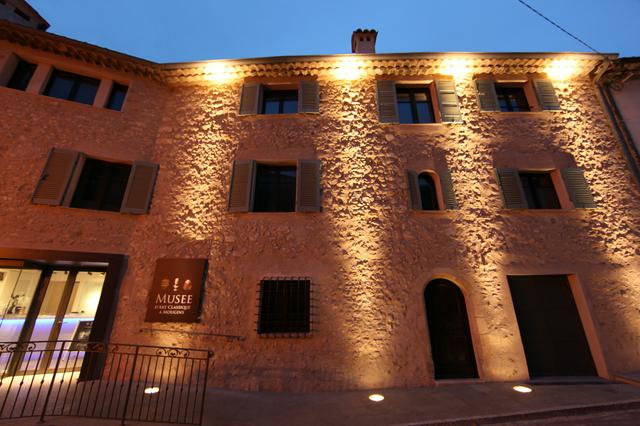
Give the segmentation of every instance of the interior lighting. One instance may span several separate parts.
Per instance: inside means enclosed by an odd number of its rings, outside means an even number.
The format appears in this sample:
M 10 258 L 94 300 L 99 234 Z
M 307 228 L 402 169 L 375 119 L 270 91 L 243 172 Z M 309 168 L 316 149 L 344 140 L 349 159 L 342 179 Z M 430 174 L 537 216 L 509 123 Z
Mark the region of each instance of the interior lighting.
M 337 64 L 337 66 L 334 70 L 334 75 L 337 79 L 342 80 L 355 80 L 363 76 L 365 72 L 362 68 L 362 61 L 352 58 L 345 58 Z
M 206 64 L 204 71 L 205 75 L 205 79 L 214 83 L 220 84 L 228 82 L 234 79 L 235 75 L 232 68 L 224 63 L 218 62 L 213 63 Z
M 369 395 L 368 399 L 374 402 L 379 402 L 384 400 L 384 396 L 380 394 L 373 394 Z
M 558 59 L 552 61 L 545 69 L 545 73 L 553 80 L 566 80 L 576 75 L 578 71 L 578 64 L 576 60 L 564 59 Z
M 518 385 L 513 387 L 513 390 L 520 393 L 530 393 L 532 392 L 532 388 L 528 387 L 529 386 Z
M 153 387 L 148 387 L 144 389 L 144 394 L 155 394 L 159 392 L 160 390 L 160 388 L 155 386 Z

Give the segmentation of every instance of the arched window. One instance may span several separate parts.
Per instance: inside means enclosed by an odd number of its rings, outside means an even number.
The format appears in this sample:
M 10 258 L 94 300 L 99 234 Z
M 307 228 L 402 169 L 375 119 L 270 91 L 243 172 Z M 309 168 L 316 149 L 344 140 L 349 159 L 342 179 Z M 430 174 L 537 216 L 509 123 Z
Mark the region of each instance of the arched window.
M 478 374 L 468 320 L 464 297 L 460 289 L 450 281 L 443 279 L 437 279 L 430 282 L 425 289 L 424 295 L 432 354 L 436 379 L 478 378 Z
M 439 210 L 436 187 L 433 177 L 427 172 L 423 172 L 418 175 L 418 184 L 420 192 L 422 206 L 422 210 Z

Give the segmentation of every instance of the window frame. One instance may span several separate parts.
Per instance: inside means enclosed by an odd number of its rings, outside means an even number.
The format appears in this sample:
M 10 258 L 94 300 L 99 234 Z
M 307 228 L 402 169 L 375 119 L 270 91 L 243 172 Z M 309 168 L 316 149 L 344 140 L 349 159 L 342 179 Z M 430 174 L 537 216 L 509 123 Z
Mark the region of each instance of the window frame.
M 14 66 L 10 76 L 5 85 L 5 87 L 15 90 L 26 92 L 26 91 L 34 76 L 38 67 L 38 64 L 34 62 L 28 61 L 20 57 L 16 56 L 16 62 Z M 26 84 L 24 88 L 12 87 L 11 84 L 19 69 L 25 63 L 27 66 L 32 68 L 30 75 Z
M 298 175 L 298 166 L 297 162 L 282 162 L 260 161 L 255 161 L 255 173 L 253 177 L 253 182 L 251 188 L 251 200 L 252 200 L 249 213 L 293 213 L 297 212 L 296 208 L 298 193 L 297 195 Z M 293 210 L 255 210 L 258 181 L 258 169 L 260 166 L 273 167 L 281 167 L 294 168 L 295 174 L 293 197 Z
M 259 337 L 289 337 L 293 338 L 298 337 L 309 337 L 313 331 L 313 318 L 314 314 L 313 295 L 313 280 L 309 277 L 303 277 L 289 276 L 287 277 L 264 277 L 258 283 L 257 299 L 256 332 Z M 304 291 L 307 297 L 306 304 L 306 317 L 306 327 L 302 326 L 304 330 L 276 330 L 270 329 L 264 330 L 263 320 L 264 294 L 265 294 L 263 284 L 267 282 L 284 283 L 294 283 L 306 282 L 307 287 Z
M 494 84 L 494 89 L 496 93 L 496 97 L 498 101 L 498 108 L 500 108 L 500 112 L 532 112 L 534 107 L 531 103 L 526 89 L 527 82 L 522 83 L 520 82 L 500 82 L 496 81 Z M 501 94 L 499 93 L 499 89 L 509 92 L 509 91 L 513 92 L 516 90 L 521 93 L 521 98 L 526 104 L 526 109 L 514 109 L 514 106 L 509 102 L 506 110 L 502 110 L 501 99 Z M 516 105 L 516 108 L 522 108 L 524 106 Z M 516 98 L 516 104 L 518 104 L 520 99 Z
M 434 102 L 434 83 L 432 82 L 428 83 L 395 81 L 396 101 L 396 106 L 398 113 L 398 124 L 406 125 L 417 124 L 431 124 L 442 123 L 441 116 L 439 121 L 436 119 L 436 115 L 440 115 L 437 107 Z M 409 102 L 411 108 L 412 122 L 402 122 L 401 119 L 399 94 L 403 92 L 409 94 L 410 101 Z M 429 106 L 428 117 L 432 120 L 423 122 L 415 121 L 419 119 L 419 114 L 417 106 L 418 102 L 415 98 L 416 93 L 422 93 L 426 94 L 427 98 L 426 102 Z M 439 114 L 435 114 L 437 110 Z
M 544 80 L 549 81 L 548 77 L 541 74 L 529 73 L 525 74 L 478 74 L 473 77 L 474 81 L 481 80 L 491 82 L 493 90 L 496 96 L 495 99 L 497 110 L 480 110 L 480 112 L 487 113 L 497 113 L 501 116 L 508 116 L 512 115 L 550 112 L 552 110 L 547 110 L 543 108 L 538 98 L 534 84 L 534 80 Z M 528 111 L 501 111 L 500 104 L 496 89 L 496 85 L 510 85 L 522 87 L 529 109 Z M 478 104 L 480 104 L 480 94 L 476 87 L 476 96 L 478 100 Z
M 120 83 L 115 81 L 113 81 L 109 90 L 108 96 L 104 105 L 104 109 L 120 112 L 124 110 L 125 105 L 128 98 L 130 88 L 129 84 Z M 125 88 L 123 97 L 122 102 L 119 109 L 113 108 L 111 106 L 115 91 L 119 88 Z
M 432 170 L 425 170 L 417 173 L 417 183 L 418 185 L 417 189 L 420 194 L 421 209 L 417 211 L 426 212 L 433 212 L 446 211 L 444 200 L 444 196 L 441 185 L 440 179 L 438 173 Z M 435 195 L 436 209 L 424 209 L 424 201 L 422 198 L 422 193 L 420 185 L 420 176 L 425 175 L 430 177 L 433 183 Z
M 262 86 L 260 103 L 259 108 L 259 115 L 270 116 L 276 116 L 298 114 L 299 110 L 299 102 L 300 90 L 299 85 L 284 84 L 280 85 L 276 84 L 263 84 Z M 267 113 L 266 110 L 267 94 L 277 94 L 280 96 L 273 96 L 278 102 L 278 113 Z M 284 112 L 284 108 L 285 102 L 293 100 L 295 98 L 296 107 L 294 112 Z M 291 95 L 295 92 L 295 97 Z
M 64 100 L 90 106 L 93 106 L 98 95 L 99 94 L 100 86 L 103 80 L 102 78 L 91 77 L 81 74 L 64 70 L 53 66 L 42 92 L 42 95 L 56 99 Z M 73 77 L 73 83 L 67 97 L 65 98 L 51 95 L 47 93 L 51 88 L 52 83 L 53 85 L 54 78 L 59 76 L 64 77 L 65 75 Z M 75 98 L 82 83 L 91 83 L 93 86 L 93 82 L 97 82 L 95 94 L 91 103 L 82 102 L 76 99 Z
M 553 171 L 535 170 L 522 170 L 518 169 L 518 177 L 521 189 L 527 206 L 527 210 L 562 210 L 563 208 L 560 198 L 559 192 L 557 188 L 557 184 L 553 178 Z M 525 185 L 523 181 L 523 176 L 542 175 L 548 176 L 558 207 L 549 207 L 547 206 L 543 207 L 531 206 L 529 194 L 527 192 L 527 188 L 533 189 L 530 192 L 531 196 L 536 199 L 535 203 L 539 204 L 541 200 L 538 199 L 539 195 L 535 189 Z

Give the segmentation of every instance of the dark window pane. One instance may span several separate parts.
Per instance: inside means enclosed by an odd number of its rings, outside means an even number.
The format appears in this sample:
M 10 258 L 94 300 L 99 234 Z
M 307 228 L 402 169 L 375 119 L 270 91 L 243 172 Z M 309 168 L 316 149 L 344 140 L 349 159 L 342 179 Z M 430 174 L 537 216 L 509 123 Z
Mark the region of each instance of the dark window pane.
M 127 86 L 115 83 L 113 86 L 109 99 L 107 103 L 106 108 L 118 111 L 121 111 L 128 89 Z
M 416 123 L 430 123 L 434 121 L 432 106 L 428 87 L 417 87 L 397 86 L 396 90 L 399 121 L 401 124 Z
M 295 211 L 296 171 L 296 166 L 278 166 L 258 164 L 256 170 L 256 179 L 254 197 L 254 206 L 253 211 L 258 212 L 288 212 Z
M 553 183 L 552 179 L 549 173 L 519 173 L 520 178 L 525 196 L 527 200 L 528 207 L 532 209 L 559 209 L 561 208 Z
M 297 99 L 295 100 L 288 99 L 283 101 L 283 106 L 282 113 L 286 114 L 297 113 L 298 109 L 298 104 Z
M 263 89 L 263 97 L 262 114 L 282 114 L 297 113 L 298 109 L 297 102 L 298 104 L 298 94 L 297 90 L 277 90 Z
M 433 178 L 427 173 L 421 173 L 418 177 L 418 181 L 420 192 L 422 204 L 422 210 L 439 210 L 439 209 L 435 184 Z
M 25 91 L 34 73 L 37 65 L 20 60 L 7 86 L 7 87 L 15 89 Z
M 413 119 L 412 106 L 410 102 L 399 101 L 398 104 L 399 123 L 403 124 L 414 123 Z
M 96 79 L 90 78 L 75 74 L 54 69 L 44 92 L 45 95 L 62 99 L 74 101 L 87 104 L 92 104 L 96 95 L 100 81 Z
M 434 122 L 434 117 L 432 108 L 430 102 L 420 102 L 416 104 L 418 116 L 418 123 L 430 123 Z
M 260 286 L 260 311 L 258 329 L 258 334 L 269 333 L 310 333 L 310 280 L 262 280 Z
M 530 111 L 525 92 L 523 87 L 506 84 L 496 84 L 495 87 L 501 112 L 513 112 Z
M 119 211 L 131 170 L 131 166 L 126 164 L 114 163 L 93 159 L 86 159 L 71 203 L 71 207 L 112 211 Z
M 264 104 L 264 108 L 263 113 L 266 114 L 278 114 L 279 112 L 279 101 L 276 99 L 265 99 Z

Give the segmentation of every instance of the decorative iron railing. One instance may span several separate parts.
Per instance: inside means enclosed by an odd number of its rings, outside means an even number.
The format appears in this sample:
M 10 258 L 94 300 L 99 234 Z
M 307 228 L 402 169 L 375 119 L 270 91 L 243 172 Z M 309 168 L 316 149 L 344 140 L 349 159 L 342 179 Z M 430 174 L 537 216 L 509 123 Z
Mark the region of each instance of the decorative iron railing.
M 28 417 L 72 416 L 120 420 L 124 424 L 126 420 L 183 424 L 202 424 L 208 370 L 213 353 L 209 351 L 196 349 L 63 340 L 65 341 L 0 342 L 0 419 Z

